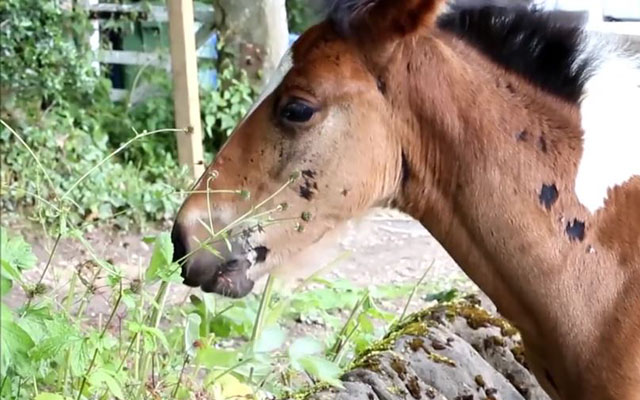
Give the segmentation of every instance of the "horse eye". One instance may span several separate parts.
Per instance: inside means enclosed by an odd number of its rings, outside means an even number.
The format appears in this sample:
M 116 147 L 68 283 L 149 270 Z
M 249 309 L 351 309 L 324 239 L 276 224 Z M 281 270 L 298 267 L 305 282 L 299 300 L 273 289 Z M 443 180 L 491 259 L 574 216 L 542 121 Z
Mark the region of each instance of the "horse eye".
M 282 108 L 280 112 L 280 116 L 283 120 L 294 123 L 303 123 L 308 121 L 311 119 L 315 112 L 314 108 L 303 102 L 299 100 L 295 100 L 288 103 Z

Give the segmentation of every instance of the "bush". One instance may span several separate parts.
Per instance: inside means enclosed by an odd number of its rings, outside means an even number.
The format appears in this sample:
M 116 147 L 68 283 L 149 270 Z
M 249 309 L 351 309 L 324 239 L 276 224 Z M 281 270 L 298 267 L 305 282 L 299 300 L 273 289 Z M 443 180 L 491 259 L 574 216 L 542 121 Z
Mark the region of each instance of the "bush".
M 314 7 L 311 0 L 286 0 L 287 14 L 289 29 L 291 33 L 302 33 L 313 24 L 319 22 L 319 7 Z
M 0 65 L 2 100 L 2 115 L 37 155 L 53 184 L 46 182 L 42 171 L 23 145 L 4 125 L 0 129 L 1 161 L 3 165 L 0 175 L 3 197 L 1 207 L 9 211 L 21 206 L 36 206 L 35 218 L 40 221 L 52 223 L 51 212 L 39 199 L 52 200 L 56 195 L 52 187 L 64 192 L 74 185 L 77 179 L 99 161 L 104 159 L 139 132 L 160 130 L 174 126 L 173 107 L 170 77 L 166 72 L 150 68 L 143 72 L 140 81 L 154 86 L 153 94 L 137 104 L 114 103 L 109 99 L 110 83 L 92 68 L 93 55 L 83 43 L 88 25 L 87 16 L 81 12 L 61 9 L 57 1 L 10 0 L 2 3 L 0 14 L 3 25 L 0 35 L 3 44 Z M 174 214 L 181 200 L 173 192 L 188 185 L 186 170 L 178 165 L 175 133 L 165 132 L 136 141 L 109 160 L 69 195 L 74 204 L 67 212 L 65 221 L 75 224 L 88 220 L 109 220 L 115 217 L 120 225 L 168 219 Z M 233 66 L 227 53 L 221 47 L 219 53 L 226 56 L 216 61 L 218 84 L 214 89 L 201 90 L 201 107 L 206 146 L 210 158 L 226 139 L 238 120 L 246 113 L 256 94 L 244 73 Z
M 4 26 L 0 30 L 0 41 L 2 45 L 0 61 L 0 81 L 2 85 L 3 103 L 8 100 L 22 102 L 38 101 L 45 108 L 51 104 L 72 102 L 81 103 L 92 96 L 97 84 L 95 70 L 91 67 L 90 56 L 82 40 L 88 27 L 88 20 L 82 12 L 61 9 L 57 1 L 25 0 L 4 0 L 0 7 L 0 20 Z

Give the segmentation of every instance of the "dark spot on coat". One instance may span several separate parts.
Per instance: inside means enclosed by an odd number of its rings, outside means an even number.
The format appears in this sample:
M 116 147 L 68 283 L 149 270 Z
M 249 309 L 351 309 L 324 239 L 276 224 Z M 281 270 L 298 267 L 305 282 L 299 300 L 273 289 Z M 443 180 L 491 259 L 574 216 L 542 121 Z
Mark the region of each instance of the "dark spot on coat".
M 517 141 L 521 142 L 525 142 L 528 140 L 529 134 L 527 130 L 522 130 L 522 131 L 516 134 L 516 137 Z
M 548 149 L 547 142 L 544 136 L 540 136 L 539 140 L 538 141 L 538 146 L 539 150 L 543 152 L 543 153 L 547 153 Z
M 511 83 L 507 83 L 506 88 L 511 94 L 515 94 L 516 92 L 516 91 L 512 84 Z
M 300 196 L 307 200 L 311 200 L 316 192 L 318 191 L 318 185 L 315 179 L 317 172 L 309 169 L 301 171 L 301 174 L 304 181 L 300 188 Z
M 299 189 L 299 193 L 301 197 L 309 201 L 313 198 L 313 193 L 310 187 L 309 187 L 305 185 L 301 185 Z
M 559 195 L 557 188 L 555 184 L 548 185 L 543 183 L 539 196 L 539 200 L 542 205 L 548 210 L 550 210 L 552 206 L 557 200 Z
M 341 192 L 341 195 L 345 197 L 348 195 L 349 190 L 345 189 L 344 188 Z
M 403 188 L 405 187 L 409 180 L 410 176 L 410 169 L 408 160 L 404 151 L 402 151 L 401 158 L 401 184 Z
M 585 230 L 585 223 L 576 219 L 574 219 L 568 223 L 566 227 L 566 232 L 569 237 L 572 241 L 578 240 L 580 241 L 584 240 Z
M 386 82 L 380 77 L 378 77 L 376 82 L 378 90 L 379 90 L 382 95 L 386 95 Z
M 307 169 L 302 171 L 302 175 L 307 178 L 314 179 L 316 175 L 316 172 L 312 170 Z

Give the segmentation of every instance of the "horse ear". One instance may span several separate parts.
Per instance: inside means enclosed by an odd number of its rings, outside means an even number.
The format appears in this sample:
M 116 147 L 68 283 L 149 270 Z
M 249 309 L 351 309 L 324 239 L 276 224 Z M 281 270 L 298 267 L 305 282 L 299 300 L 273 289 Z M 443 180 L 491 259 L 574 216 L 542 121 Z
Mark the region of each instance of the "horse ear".
M 406 0 L 402 1 L 394 0 L 336 0 L 332 14 L 334 20 L 343 31 L 343 33 L 359 35 L 363 33 L 371 39 L 371 35 L 378 39 L 397 39 L 413 33 L 420 29 L 428 29 L 434 25 L 437 17 L 444 6 L 447 0 Z

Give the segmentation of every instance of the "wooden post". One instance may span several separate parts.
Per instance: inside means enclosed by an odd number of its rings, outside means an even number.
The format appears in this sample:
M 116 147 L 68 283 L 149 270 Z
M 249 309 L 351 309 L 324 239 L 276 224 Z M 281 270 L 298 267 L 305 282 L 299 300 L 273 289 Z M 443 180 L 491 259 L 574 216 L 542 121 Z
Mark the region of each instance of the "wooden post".
M 180 129 L 186 129 L 186 132 L 177 133 L 179 163 L 188 166 L 194 178 L 198 178 L 203 173 L 204 169 L 202 142 L 202 131 L 200 114 L 198 76 L 195 40 L 193 0 L 167 0 L 167 6 L 169 15 L 171 65 L 173 84 L 174 110 L 176 127 Z

